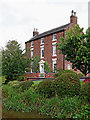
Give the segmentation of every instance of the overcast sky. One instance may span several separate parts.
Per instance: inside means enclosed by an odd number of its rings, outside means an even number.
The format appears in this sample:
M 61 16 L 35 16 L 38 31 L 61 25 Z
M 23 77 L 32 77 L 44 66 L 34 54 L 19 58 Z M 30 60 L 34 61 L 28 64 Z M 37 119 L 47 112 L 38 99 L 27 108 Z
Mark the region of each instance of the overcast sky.
M 25 48 L 25 42 L 29 40 L 33 35 L 33 30 L 34 28 L 38 28 L 39 33 L 41 33 L 46 31 L 60 26 L 66 24 L 70 22 L 71 9 L 75 11 L 78 18 L 78 25 L 79 23 L 80 27 L 84 27 L 85 30 L 84 31 L 88 28 L 88 4 L 89 0 L 0 0 L 0 47 L 5 47 L 6 43 L 10 40 L 16 40 L 21 44 L 23 49 Z

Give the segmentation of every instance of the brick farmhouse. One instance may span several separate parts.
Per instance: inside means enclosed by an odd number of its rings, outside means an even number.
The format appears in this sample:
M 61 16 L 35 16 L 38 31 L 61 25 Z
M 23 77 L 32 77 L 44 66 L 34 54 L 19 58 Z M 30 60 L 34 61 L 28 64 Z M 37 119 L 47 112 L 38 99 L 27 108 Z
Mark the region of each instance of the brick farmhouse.
M 40 35 L 37 29 L 34 29 L 33 34 L 33 36 L 29 41 L 25 42 L 26 51 L 27 49 L 28 51 L 27 55 L 30 57 L 40 56 L 41 60 L 46 61 L 49 63 L 50 68 L 54 73 L 56 69 L 63 69 L 61 70 L 71 69 L 72 71 L 72 63 L 68 62 L 69 61 L 64 60 L 64 56 L 61 54 L 59 54 L 60 51 L 56 49 L 56 43 L 59 43 L 60 42 L 60 38 L 63 37 L 65 38 L 65 33 L 68 29 L 69 30 L 70 27 L 73 27 L 74 28 L 77 23 L 77 19 L 76 12 L 75 12 L 72 10 L 70 18 L 70 23 L 64 25 L 50 30 L 42 33 Z M 80 72 L 78 69 L 76 72 Z M 32 69 L 31 72 L 33 72 Z

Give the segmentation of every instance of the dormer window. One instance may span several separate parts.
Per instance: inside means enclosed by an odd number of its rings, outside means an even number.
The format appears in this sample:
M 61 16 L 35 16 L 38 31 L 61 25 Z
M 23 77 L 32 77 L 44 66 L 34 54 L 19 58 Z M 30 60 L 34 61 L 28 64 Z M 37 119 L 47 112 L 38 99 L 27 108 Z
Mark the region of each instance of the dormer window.
M 33 41 L 31 41 L 31 47 L 33 47 Z
M 41 44 L 44 44 L 44 38 L 41 38 Z
M 53 34 L 53 41 L 56 41 L 57 37 L 56 34 Z

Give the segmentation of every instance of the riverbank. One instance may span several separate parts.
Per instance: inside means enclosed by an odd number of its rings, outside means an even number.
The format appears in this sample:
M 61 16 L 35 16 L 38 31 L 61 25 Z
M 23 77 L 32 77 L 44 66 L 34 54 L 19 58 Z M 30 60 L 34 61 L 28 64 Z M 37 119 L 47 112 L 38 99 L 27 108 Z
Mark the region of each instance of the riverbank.
M 77 95 L 76 97 L 76 95 L 71 97 L 69 96 L 63 96 L 61 97 L 57 96 L 49 98 L 45 98 L 44 96 L 41 96 L 37 93 L 30 87 L 29 89 L 24 91 L 25 92 L 18 92 L 18 90 L 8 85 L 4 85 L 3 88 L 3 103 L 4 107 L 8 110 L 21 111 L 26 113 L 35 112 L 45 116 L 51 116 L 51 118 L 74 118 L 72 119 L 77 118 L 83 118 L 88 119 L 89 115 L 88 117 L 89 111 L 89 104 L 87 100 L 86 95 L 85 97 L 83 96 L 84 97 Z

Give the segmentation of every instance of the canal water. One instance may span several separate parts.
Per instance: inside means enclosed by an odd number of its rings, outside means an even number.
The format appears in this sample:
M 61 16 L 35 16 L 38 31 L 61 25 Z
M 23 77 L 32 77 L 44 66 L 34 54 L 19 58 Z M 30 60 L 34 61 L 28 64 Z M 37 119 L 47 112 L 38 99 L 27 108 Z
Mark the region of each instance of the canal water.
M 35 112 L 25 112 L 27 113 L 19 111 L 7 110 L 3 107 L 2 110 L 2 118 L 51 118 L 48 116 L 41 115 Z

